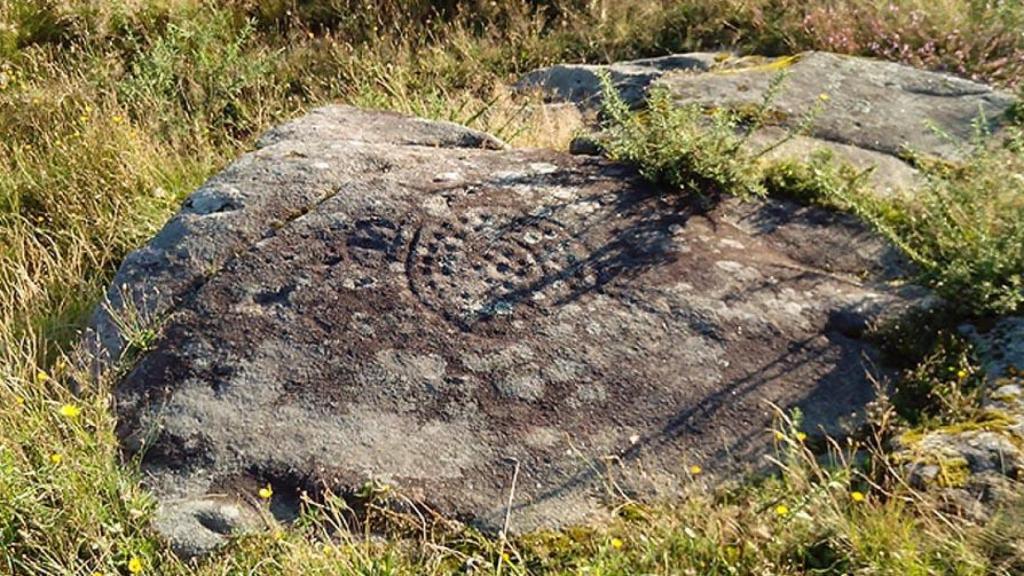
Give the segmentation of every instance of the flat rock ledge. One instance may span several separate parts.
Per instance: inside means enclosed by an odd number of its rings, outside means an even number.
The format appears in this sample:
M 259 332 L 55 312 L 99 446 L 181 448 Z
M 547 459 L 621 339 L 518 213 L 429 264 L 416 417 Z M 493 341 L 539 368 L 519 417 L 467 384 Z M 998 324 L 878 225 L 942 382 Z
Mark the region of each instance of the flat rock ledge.
M 820 52 L 808 52 L 783 58 L 737 57 L 727 53 L 695 53 L 616 63 L 607 66 L 563 64 L 533 71 L 519 80 L 519 89 L 541 89 L 552 101 L 573 102 L 585 108 L 598 108 L 601 94 L 599 74 L 607 73 L 625 101 L 635 107 L 642 107 L 652 87 L 664 87 L 680 105 L 695 104 L 711 108 L 725 107 L 752 111 L 764 101 L 774 78 L 783 73 L 786 77 L 769 105 L 772 128 L 753 137 L 752 146 L 758 150 L 780 139 L 789 130 L 804 126 L 812 112 L 814 119 L 807 131 L 769 152 L 769 159 L 807 159 L 816 150 L 827 149 L 838 159 L 861 169 L 876 167 L 871 181 L 883 196 L 910 189 L 922 181 L 916 170 L 904 160 L 913 155 L 928 159 L 959 160 L 973 144 L 978 127 L 995 135 L 1008 124 L 1008 114 L 1016 101 L 1012 95 L 972 81 L 877 60 Z
M 880 356 L 866 335 L 873 324 L 929 302 L 926 292 L 903 281 L 909 268 L 894 249 L 847 216 L 776 200 L 707 204 L 644 184 L 631 168 L 599 159 L 540 150 L 511 150 L 486 134 L 449 124 L 337 106 L 324 108 L 269 132 L 257 147 L 199 188 L 150 242 L 126 258 L 92 324 L 91 344 L 105 366 L 122 358 L 140 328 L 157 328 L 158 336 L 115 388 L 120 435 L 126 452 L 141 455 L 146 482 L 161 503 L 155 526 L 184 557 L 208 553 L 233 531 L 258 528 L 269 514 L 282 521 L 294 516 L 299 491 L 352 494 L 370 480 L 387 483 L 416 503 L 489 532 L 502 529 L 515 468 L 520 470 L 510 517 L 514 532 L 587 521 L 603 514 L 608 479 L 636 497 L 669 497 L 688 480 L 686 469 L 694 463 L 719 476 L 763 466 L 762 456 L 771 450 L 773 407 L 801 408 L 807 432 L 840 434 L 858 422 L 874 391 L 865 373 Z M 268 482 L 275 492 L 269 505 L 254 496 Z

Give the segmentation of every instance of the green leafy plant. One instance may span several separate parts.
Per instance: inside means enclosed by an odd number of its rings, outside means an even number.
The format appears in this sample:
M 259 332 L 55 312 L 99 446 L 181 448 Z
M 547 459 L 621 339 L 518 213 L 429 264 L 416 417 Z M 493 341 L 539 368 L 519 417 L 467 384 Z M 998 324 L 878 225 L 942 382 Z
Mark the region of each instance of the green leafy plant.
M 969 312 L 1005 314 L 1020 311 L 1024 305 L 1024 133 L 1015 132 L 1004 147 L 994 149 L 980 142 L 963 166 L 952 170 L 937 168 L 928 171 L 926 184 L 904 203 L 902 218 L 894 222 L 891 234 L 904 245 L 910 247 L 909 254 L 924 268 L 927 279 L 943 294 Z
M 902 195 L 882 199 L 867 186 L 865 174 L 840 165 L 828 154 L 816 154 L 807 162 L 781 162 L 766 169 L 766 184 L 771 193 L 792 197 L 856 214 L 885 235 L 921 268 L 921 281 L 931 286 L 951 303 L 962 316 L 1016 313 L 1024 307 L 1024 140 L 1020 132 L 1013 132 L 1004 146 L 996 147 L 980 138 L 963 163 L 921 163 L 924 181 L 921 187 Z
M 905 421 L 915 426 L 933 427 L 960 421 L 967 421 L 979 417 L 978 398 L 983 373 L 972 356 L 972 348 L 959 337 L 948 334 L 941 334 L 932 350 L 920 363 L 909 370 L 901 377 L 891 397 L 894 408 Z
M 153 110 L 163 108 L 163 118 L 174 119 L 183 114 L 193 119 L 188 129 L 206 131 L 215 136 L 246 137 L 263 124 L 261 104 L 280 100 L 281 87 L 276 85 L 273 76 L 272 51 L 253 44 L 254 28 L 249 23 L 237 29 L 229 13 L 212 12 L 203 18 L 169 25 L 167 32 L 143 47 L 141 57 L 133 62 L 128 76 L 119 84 L 119 97 L 140 115 L 152 114 Z M 178 124 L 167 122 L 163 129 L 179 128 Z
M 607 74 L 601 77 L 604 121 L 601 143 L 609 158 L 635 164 L 645 179 L 690 193 L 711 197 L 726 194 L 745 197 L 765 195 L 765 191 L 755 157 L 743 148 L 746 139 L 739 129 L 742 117 L 738 112 L 722 108 L 707 112 L 698 105 L 677 105 L 666 90 L 656 87 L 650 95 L 647 109 L 631 112 Z

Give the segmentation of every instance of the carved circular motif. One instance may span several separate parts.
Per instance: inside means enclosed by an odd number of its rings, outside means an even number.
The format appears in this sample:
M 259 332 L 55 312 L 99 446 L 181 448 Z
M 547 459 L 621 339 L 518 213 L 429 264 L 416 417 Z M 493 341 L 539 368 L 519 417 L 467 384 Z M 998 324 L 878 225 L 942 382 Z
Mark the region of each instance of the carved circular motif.
M 511 217 L 492 210 L 468 211 L 457 220 L 428 224 L 418 231 L 411 247 L 407 271 L 411 288 L 421 301 L 461 327 L 468 328 L 480 320 L 511 314 L 516 311 L 543 306 L 570 293 L 575 277 L 581 276 L 586 265 L 586 249 L 561 224 L 545 216 Z

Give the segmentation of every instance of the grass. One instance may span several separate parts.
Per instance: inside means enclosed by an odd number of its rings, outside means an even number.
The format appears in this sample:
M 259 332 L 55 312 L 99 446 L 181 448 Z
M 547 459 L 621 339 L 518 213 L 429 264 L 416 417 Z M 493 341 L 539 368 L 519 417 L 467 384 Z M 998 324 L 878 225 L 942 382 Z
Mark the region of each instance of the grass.
M 980 526 L 944 515 L 927 496 L 903 488 L 877 445 L 857 451 L 833 449 L 834 467 L 818 464 L 790 424 L 783 424 L 778 475 L 758 483 L 711 490 L 698 474 L 686 499 L 644 507 L 625 502 L 609 525 L 520 538 L 506 546 L 478 535 L 448 528 L 422 535 L 402 519 L 386 517 L 397 537 L 385 540 L 357 535 L 328 541 L 320 525 L 338 515 L 335 505 L 309 506 L 309 522 L 244 538 L 200 567 L 185 566 L 168 552 L 147 528 L 155 504 L 140 485 L 136 464 L 120 460 L 108 382 L 69 393 L 89 379 L 73 373 L 72 345 L 120 260 L 155 231 L 198 184 L 248 147 L 262 129 L 323 102 L 341 101 L 468 123 L 520 145 L 564 146 L 570 134 L 532 99 L 512 95 L 503 85 L 535 66 L 566 60 L 602 61 L 718 47 L 774 54 L 817 48 L 877 56 L 960 73 L 1011 87 L 1024 76 L 1024 10 L 1014 3 L 955 0 L 886 2 L 753 0 L 479 2 L 331 0 L 300 2 L 289 0 L 0 0 L 0 572 L 14 574 L 127 574 L 130 566 L 148 574 L 443 574 L 478 565 L 480 573 L 663 574 L 826 573 L 950 574 L 1017 573 L 1024 569 L 1013 522 Z M 984 310 L 1020 309 L 1006 278 L 1019 267 L 1019 212 L 1009 191 L 1005 204 L 989 204 L 982 189 L 1012 190 L 993 167 L 1019 167 L 1020 154 L 1009 147 L 956 174 L 936 174 L 927 203 L 890 220 L 885 212 L 863 211 L 918 252 L 933 282 L 951 292 L 979 287 Z M 686 130 L 690 120 L 658 126 L 661 133 L 683 133 L 690 143 L 661 155 L 653 175 L 676 185 L 722 182 L 721 192 L 757 192 L 772 186 L 745 161 L 721 159 L 737 143 L 725 134 L 736 120 L 722 116 L 716 131 Z M 670 158 L 683 152 L 698 172 L 679 171 Z M 978 250 L 961 253 L 954 246 L 964 233 Z M 854 490 L 868 495 L 862 503 L 850 498 Z M 792 173 L 805 184 L 818 176 Z M 646 148 L 624 158 L 650 156 Z

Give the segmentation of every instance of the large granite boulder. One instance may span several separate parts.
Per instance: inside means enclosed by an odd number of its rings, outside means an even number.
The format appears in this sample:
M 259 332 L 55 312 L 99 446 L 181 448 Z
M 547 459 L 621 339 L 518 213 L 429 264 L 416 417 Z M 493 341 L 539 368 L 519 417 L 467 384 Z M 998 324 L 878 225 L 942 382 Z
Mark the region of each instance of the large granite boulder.
M 776 128 L 795 129 L 807 124 L 808 116 L 814 116 L 808 131 L 772 152 L 773 157 L 807 158 L 815 149 L 828 148 L 838 158 L 861 168 L 876 166 L 875 182 L 881 192 L 893 192 L 916 184 L 916 171 L 902 160 L 912 154 L 955 161 L 969 148 L 978 128 L 995 133 L 1008 123 L 1008 114 L 1015 101 L 1013 96 L 985 85 L 949 75 L 925 71 L 890 62 L 819 52 L 808 52 L 794 56 L 770 59 L 757 57 L 737 58 L 727 54 L 694 53 L 620 63 L 604 66 L 562 64 L 530 72 L 519 83 L 520 88 L 541 88 L 552 100 L 573 101 L 587 108 L 600 105 L 600 71 L 607 72 L 625 100 L 633 106 L 642 106 L 652 86 L 664 86 L 678 103 L 752 110 L 764 102 L 774 79 L 783 73 L 785 78 L 769 105 L 769 118 Z M 779 130 L 755 139 L 756 145 L 766 145 L 780 136 Z
M 502 528 L 515 467 L 519 472 L 511 518 L 513 530 L 558 526 L 600 515 L 608 477 L 635 495 L 669 494 L 685 480 L 690 464 L 721 473 L 740 470 L 771 449 L 773 406 L 802 409 L 807 432 L 841 433 L 874 395 L 865 370 L 879 359 L 866 335 L 872 322 L 921 304 L 921 291 L 903 282 L 905 263 L 892 248 L 848 217 L 786 202 L 725 199 L 713 205 L 644 184 L 628 166 L 543 150 L 507 150 L 494 138 L 455 125 L 329 106 L 268 133 L 257 147 L 202 186 L 152 241 L 127 257 L 94 321 L 96 353 L 108 363 L 122 357 L 141 329 L 158 326 L 159 334 L 116 387 L 119 433 L 128 452 L 141 454 L 147 482 L 161 502 L 156 525 L 183 555 L 199 554 L 221 542 L 224 533 L 260 523 L 251 506 L 258 488 L 270 482 L 275 492 L 269 510 L 281 519 L 293 514 L 299 490 L 352 493 L 369 480 L 389 483 L 411 499 L 487 530 Z

